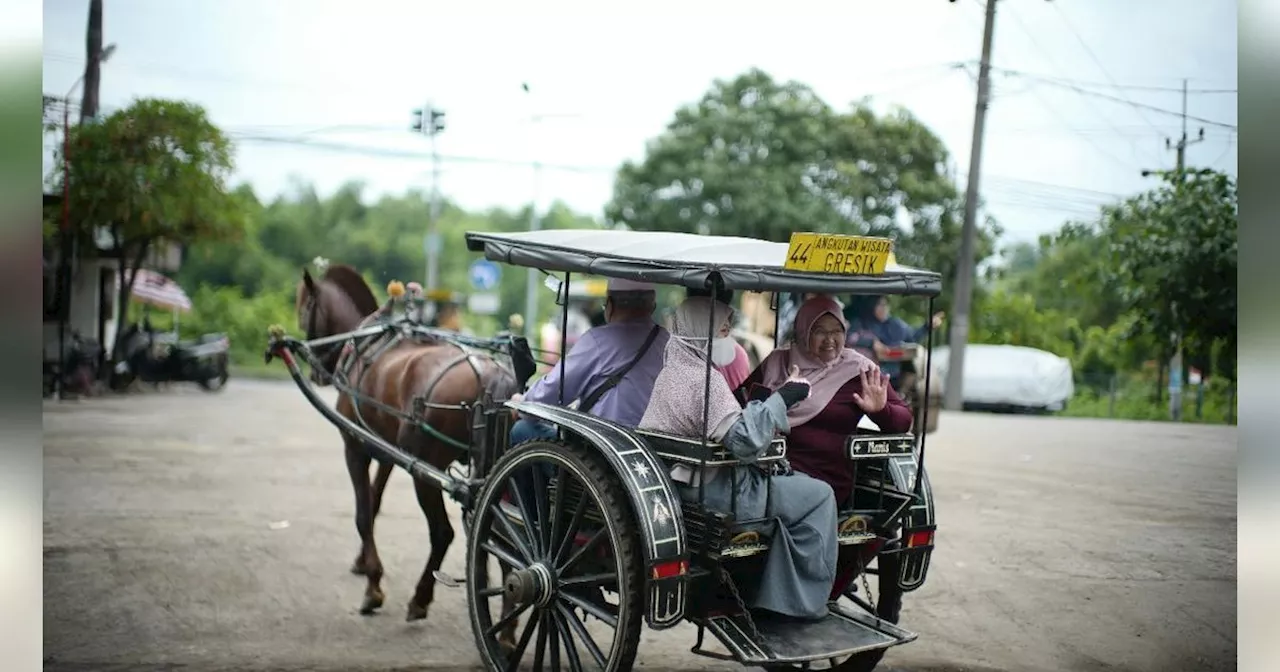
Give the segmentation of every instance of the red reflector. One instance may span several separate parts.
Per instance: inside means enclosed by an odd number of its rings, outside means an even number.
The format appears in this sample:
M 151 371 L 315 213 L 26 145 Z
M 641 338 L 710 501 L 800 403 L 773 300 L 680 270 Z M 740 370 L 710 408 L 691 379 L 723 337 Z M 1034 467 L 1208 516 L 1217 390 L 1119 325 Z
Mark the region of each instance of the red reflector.
M 682 575 L 686 573 L 687 567 L 687 562 L 682 560 L 661 563 L 653 567 L 653 579 L 663 579 Z
M 908 548 L 932 545 L 933 541 L 933 532 L 928 530 L 918 531 L 910 532 L 907 536 L 906 544 Z

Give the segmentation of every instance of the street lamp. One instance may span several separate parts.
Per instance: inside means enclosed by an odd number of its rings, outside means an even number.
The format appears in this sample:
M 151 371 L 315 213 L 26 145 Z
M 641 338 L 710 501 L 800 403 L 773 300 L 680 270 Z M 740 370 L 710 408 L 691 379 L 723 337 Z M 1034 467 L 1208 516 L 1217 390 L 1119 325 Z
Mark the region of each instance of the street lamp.
M 69 88 L 63 99 L 64 114 L 63 119 L 64 142 L 63 149 L 63 170 L 62 219 L 60 231 L 59 277 L 59 313 L 58 328 L 59 362 L 55 385 L 56 397 L 61 400 L 65 392 L 63 382 L 66 370 L 66 327 L 70 311 L 70 258 L 74 253 L 74 238 L 71 234 L 69 200 L 70 170 L 69 113 L 71 96 L 83 82 L 87 73 L 82 73 Z M 116 48 L 116 44 L 110 43 L 98 55 L 99 64 L 106 63 Z

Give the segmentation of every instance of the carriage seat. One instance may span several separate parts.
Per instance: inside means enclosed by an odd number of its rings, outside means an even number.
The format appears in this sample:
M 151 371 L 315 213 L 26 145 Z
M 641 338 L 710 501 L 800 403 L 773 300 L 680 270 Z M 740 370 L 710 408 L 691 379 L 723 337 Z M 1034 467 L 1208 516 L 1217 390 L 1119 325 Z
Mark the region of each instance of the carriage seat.
M 728 448 L 718 443 L 710 442 L 704 443 L 699 439 L 678 436 L 652 430 L 636 429 L 635 433 L 644 438 L 657 456 L 670 464 L 678 463 L 696 467 L 723 467 L 736 465 L 741 463 Z M 787 448 L 785 438 L 779 437 L 774 439 L 763 455 L 758 459 L 758 463 L 764 464 L 775 463 L 785 458 Z

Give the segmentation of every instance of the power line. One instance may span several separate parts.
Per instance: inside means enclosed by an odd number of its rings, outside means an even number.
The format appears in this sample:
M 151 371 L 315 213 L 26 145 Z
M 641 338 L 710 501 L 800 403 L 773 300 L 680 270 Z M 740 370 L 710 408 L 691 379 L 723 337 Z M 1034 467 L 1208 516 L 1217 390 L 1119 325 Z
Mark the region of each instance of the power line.
M 1181 89 L 1177 87 L 1097 82 L 1072 78 L 1040 74 L 1014 70 L 993 65 L 992 68 L 1008 74 L 1016 74 L 1027 78 L 1039 80 L 1049 83 L 1063 84 L 1085 88 L 1106 88 L 1158 92 L 1181 93 Z M 1238 94 L 1238 89 L 1232 88 L 1189 88 L 1187 92 L 1191 94 L 1207 95 L 1214 94 Z
M 1170 116 L 1183 117 L 1184 115 L 1180 112 L 1161 107 L 1133 101 L 1126 98 L 1089 90 L 1080 86 L 1069 83 L 1065 80 L 1024 73 L 1016 70 L 1005 68 L 992 67 L 1006 75 L 1037 80 L 1046 84 L 1073 91 L 1079 94 L 1120 103 L 1136 108 L 1143 109 Z M 1237 125 L 1194 116 L 1186 114 L 1186 119 L 1209 125 L 1227 129 L 1234 131 L 1239 129 Z
M 1011 7 L 1009 13 L 1016 25 L 1029 39 L 1034 48 L 1039 52 L 1046 62 L 1056 69 L 1056 61 L 1043 48 L 1032 32 L 1021 19 L 1019 15 Z M 1072 128 L 1071 124 L 1066 121 L 1054 106 L 1050 105 L 1038 92 L 1033 89 L 1032 93 L 1042 104 L 1048 110 L 1063 123 L 1064 127 Z M 1088 142 L 1103 155 L 1108 157 L 1120 165 L 1126 165 L 1130 163 L 1119 159 L 1113 154 L 1091 140 Z M 1089 105 L 1090 109 L 1102 119 L 1108 125 L 1114 127 L 1114 123 L 1108 115 L 1102 114 L 1094 105 Z
M 1061 8 L 1057 3 L 1050 3 L 1061 20 L 1067 27 L 1109 82 L 1115 85 L 1116 83 L 1108 70 L 1069 20 Z M 1138 110 L 1139 114 L 1146 123 L 1159 133 L 1159 131 L 1141 109 L 1135 105 L 1134 107 Z M 1128 104 L 1133 105 L 1131 100 Z

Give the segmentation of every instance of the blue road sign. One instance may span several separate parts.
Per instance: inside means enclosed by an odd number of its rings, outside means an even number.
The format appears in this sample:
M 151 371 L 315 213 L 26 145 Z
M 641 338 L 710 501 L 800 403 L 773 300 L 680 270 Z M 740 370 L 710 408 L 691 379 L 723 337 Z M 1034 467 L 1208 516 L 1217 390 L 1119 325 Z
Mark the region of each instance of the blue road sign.
M 481 291 L 489 291 L 497 286 L 501 278 L 501 267 L 494 262 L 484 259 L 479 259 L 472 263 L 469 270 L 469 279 L 474 288 Z

